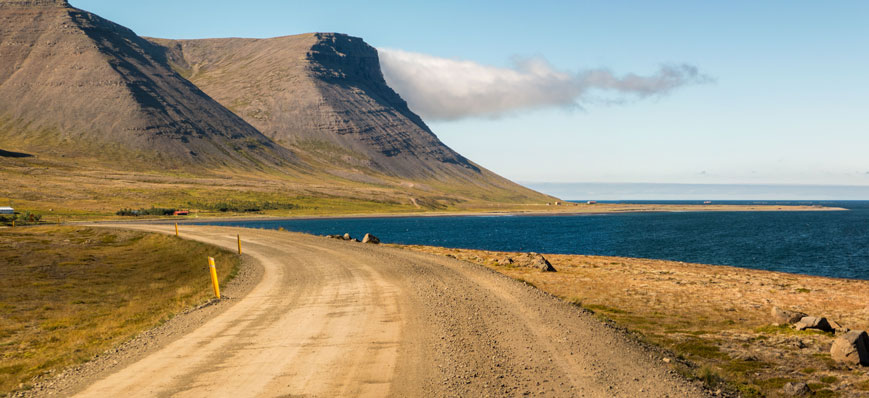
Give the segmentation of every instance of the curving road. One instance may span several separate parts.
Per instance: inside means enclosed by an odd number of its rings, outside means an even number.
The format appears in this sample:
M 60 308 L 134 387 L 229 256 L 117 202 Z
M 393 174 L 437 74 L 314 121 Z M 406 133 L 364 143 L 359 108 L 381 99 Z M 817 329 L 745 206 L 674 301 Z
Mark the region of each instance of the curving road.
M 627 397 L 677 397 L 704 396 L 702 391 L 670 373 L 659 357 L 570 305 L 486 269 L 447 258 L 386 247 L 347 242 L 287 232 L 184 225 L 182 236 L 234 250 L 237 233 L 241 233 L 245 252 L 262 263 L 264 276 L 250 293 L 200 327 L 138 361 L 90 385 L 76 396 L 85 397 L 145 396 L 150 397 L 384 397 L 488 396 Z M 170 233 L 173 227 L 160 225 L 135 225 L 128 228 Z

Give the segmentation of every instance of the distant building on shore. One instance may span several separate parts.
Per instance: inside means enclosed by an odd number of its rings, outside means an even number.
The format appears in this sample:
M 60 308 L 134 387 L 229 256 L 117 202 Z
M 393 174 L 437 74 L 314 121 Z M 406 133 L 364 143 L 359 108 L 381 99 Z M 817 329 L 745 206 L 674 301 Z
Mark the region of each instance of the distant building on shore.
M 14 209 L 11 207 L 0 207 L 0 214 L 15 214 Z
M 597 204 L 597 201 L 592 200 L 590 200 L 586 202 L 590 205 Z

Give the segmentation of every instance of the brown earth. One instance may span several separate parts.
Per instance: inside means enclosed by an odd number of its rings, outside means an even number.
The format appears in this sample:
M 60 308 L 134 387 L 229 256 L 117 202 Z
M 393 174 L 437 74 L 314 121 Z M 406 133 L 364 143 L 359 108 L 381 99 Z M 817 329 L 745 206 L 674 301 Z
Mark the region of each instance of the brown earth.
M 689 376 L 704 379 L 715 387 L 745 396 L 779 396 L 786 382 L 805 382 L 820 396 L 869 397 L 869 368 L 849 366 L 833 362 L 829 353 L 835 335 L 816 331 L 796 331 L 787 326 L 777 326 L 771 314 L 772 307 L 826 317 L 854 330 L 869 330 L 869 281 L 827 278 L 740 268 L 632 258 L 570 255 L 544 255 L 558 272 L 540 272 L 523 264 L 524 254 L 421 246 L 406 246 L 412 250 L 442 255 L 485 266 L 509 276 L 532 284 L 542 290 L 596 312 L 600 316 L 641 334 L 649 341 L 669 349 L 686 361 L 680 370 Z
M 246 396 L 502 396 L 675 397 L 706 396 L 700 388 L 682 379 L 662 361 L 661 353 L 600 322 L 585 311 L 478 266 L 440 256 L 286 232 L 232 228 L 184 226 L 181 236 L 229 248 L 235 246 L 236 232 L 241 234 L 245 252 L 263 265 L 263 279 L 245 296 L 198 328 L 135 363 L 110 370 L 96 382 L 79 390 L 78 396 Z M 129 226 L 138 229 L 170 233 L 167 226 Z

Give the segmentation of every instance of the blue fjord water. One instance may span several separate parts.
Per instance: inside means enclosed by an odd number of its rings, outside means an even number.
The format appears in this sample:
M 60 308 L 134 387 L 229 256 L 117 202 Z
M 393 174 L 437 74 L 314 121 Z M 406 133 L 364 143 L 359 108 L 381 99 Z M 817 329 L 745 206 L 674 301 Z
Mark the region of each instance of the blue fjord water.
M 661 259 L 846 278 L 869 279 L 869 201 L 809 202 L 716 201 L 735 204 L 816 204 L 846 208 L 850 211 L 792 212 L 686 212 L 524 216 L 474 216 L 320 219 L 214 222 L 208 224 L 274 229 L 282 227 L 289 230 L 321 235 L 349 233 L 360 238 L 367 231 L 389 243 L 415 244 L 503 251 L 529 251 L 545 253 L 603 255 Z M 686 201 L 632 201 L 627 203 L 702 203 Z

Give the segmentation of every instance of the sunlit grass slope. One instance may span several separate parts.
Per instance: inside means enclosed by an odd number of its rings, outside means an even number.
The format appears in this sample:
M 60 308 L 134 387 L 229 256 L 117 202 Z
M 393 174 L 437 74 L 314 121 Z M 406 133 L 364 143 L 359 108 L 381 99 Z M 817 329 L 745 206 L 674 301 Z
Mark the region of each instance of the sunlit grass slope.
M 235 254 L 203 244 L 163 235 L 139 232 L 79 227 L 20 227 L 0 229 L 0 358 L 0 396 L 12 391 L 35 375 L 85 361 L 144 330 L 161 323 L 180 311 L 205 300 L 212 294 L 207 268 L 207 256 L 216 257 L 219 275 L 225 280 L 234 276 L 240 261 Z

